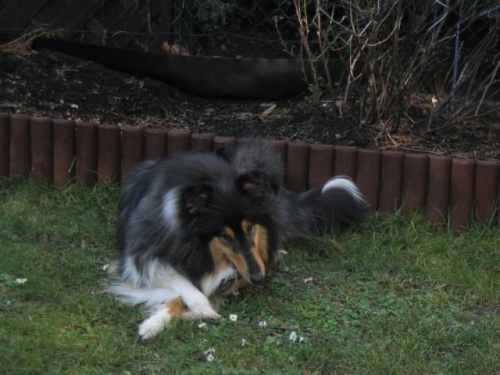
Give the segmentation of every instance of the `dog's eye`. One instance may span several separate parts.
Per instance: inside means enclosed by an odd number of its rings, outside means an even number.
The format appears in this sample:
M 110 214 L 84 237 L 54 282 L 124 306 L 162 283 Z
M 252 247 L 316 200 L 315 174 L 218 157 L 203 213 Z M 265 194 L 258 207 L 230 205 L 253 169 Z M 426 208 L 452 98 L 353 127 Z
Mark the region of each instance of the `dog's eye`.
M 224 242 L 228 244 L 232 244 L 234 240 L 232 240 L 234 239 L 225 233 L 223 233 L 219 235 L 219 238 Z

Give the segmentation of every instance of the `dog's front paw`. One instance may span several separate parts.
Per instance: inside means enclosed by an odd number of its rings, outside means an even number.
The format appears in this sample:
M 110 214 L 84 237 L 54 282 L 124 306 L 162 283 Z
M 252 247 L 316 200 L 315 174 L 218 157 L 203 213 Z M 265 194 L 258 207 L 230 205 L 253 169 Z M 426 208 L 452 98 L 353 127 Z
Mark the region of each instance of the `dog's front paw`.
M 149 322 L 145 321 L 139 326 L 138 333 L 140 337 L 141 340 L 146 341 L 152 339 L 158 334 L 164 330 L 164 324 L 152 324 Z
M 193 317 L 201 319 L 209 319 L 216 320 L 221 318 L 221 317 L 214 309 L 208 301 L 205 301 L 207 302 L 193 304 L 193 305 L 189 306 L 189 310 Z
M 162 323 L 158 324 L 152 322 L 151 323 L 149 318 L 148 320 L 147 320 L 140 324 L 138 331 L 139 337 L 140 335 L 141 340 L 146 341 L 151 339 L 164 330 L 166 324 Z
M 204 319 L 211 320 L 217 320 L 222 317 L 218 314 L 207 300 L 205 304 L 205 302 L 194 303 L 189 306 L 187 310 L 184 311 L 181 315 L 183 319 L 190 320 Z
M 219 319 L 220 315 L 215 311 L 207 297 L 200 292 L 197 291 L 197 293 L 184 293 L 181 297 L 183 302 L 187 308 L 187 312 L 182 315 L 186 318 L 205 319 Z
M 143 341 L 149 340 L 153 338 L 158 334 L 164 330 L 166 326 L 169 322 L 171 318 L 170 314 L 165 309 L 161 309 L 163 310 L 158 311 L 142 322 L 139 326 L 138 333 L 140 337 Z

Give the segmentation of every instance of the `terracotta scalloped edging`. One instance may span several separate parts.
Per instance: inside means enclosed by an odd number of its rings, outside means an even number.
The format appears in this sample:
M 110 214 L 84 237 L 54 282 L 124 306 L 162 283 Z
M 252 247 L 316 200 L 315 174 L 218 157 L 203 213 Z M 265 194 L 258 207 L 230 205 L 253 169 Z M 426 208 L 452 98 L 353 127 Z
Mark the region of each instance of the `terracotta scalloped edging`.
M 321 188 L 333 175 L 333 162 L 334 148 L 332 145 L 318 144 L 314 144 L 309 147 L 309 165 L 308 188 Z
M 493 221 L 500 223 L 498 208 L 500 181 L 500 161 L 491 162 L 432 155 L 418 155 L 395 151 L 363 150 L 355 147 L 314 144 L 310 145 L 303 142 L 278 140 L 271 141 L 279 156 L 278 162 L 283 168 L 287 189 L 298 192 L 311 188 L 319 188 L 333 175 L 347 175 L 355 180 L 369 206 L 370 211 L 392 212 L 401 207 L 405 213 L 425 211 L 431 224 L 443 224 L 450 220 L 451 229 L 458 230 L 468 227 L 474 217 L 481 223 Z M 232 137 L 218 137 L 211 134 L 192 134 L 186 130 L 145 129 L 130 126 L 102 125 L 67 120 L 30 117 L 25 115 L 0 113 L 0 176 L 10 177 L 15 180 L 31 176 L 34 180 L 61 186 L 76 178 L 76 182 L 84 186 L 92 186 L 97 182 L 108 184 L 124 178 L 128 170 L 136 163 L 148 158 L 170 155 L 189 150 L 210 152 L 226 145 L 243 140 Z
M 134 164 L 143 160 L 144 158 L 144 130 L 141 128 L 128 126 L 124 126 L 121 130 L 122 130 L 122 143 L 121 152 L 122 156 L 121 169 L 121 178 L 122 182 L 128 171 Z
M 286 174 L 287 152 L 287 141 L 281 140 L 272 140 L 271 143 L 273 147 L 276 151 L 278 154 L 279 159 L 280 167 L 282 170 L 282 179 L 285 183 L 286 181 Z
M 76 141 L 76 151 L 77 155 L 76 164 L 76 180 L 77 184 L 90 187 L 94 185 L 97 180 L 97 123 L 81 122 L 76 122 L 76 129 L 77 134 Z
M 498 161 L 493 162 L 489 161 L 477 161 L 476 166 L 475 195 L 474 199 L 475 205 L 475 217 L 480 223 L 485 223 L 492 219 L 495 212 L 495 204 L 497 204 L 498 197 L 498 193 L 500 186 L 500 162 Z M 500 223 L 500 214 L 499 217 L 499 225 Z
M 9 175 L 13 180 L 25 178 L 29 177 L 31 168 L 31 146 L 30 142 L 31 138 L 30 133 L 30 116 L 15 114 L 10 116 L 10 168 Z
M 451 228 L 454 230 L 460 230 L 469 226 L 472 212 L 475 184 L 475 174 L 476 164 L 475 160 L 469 159 L 452 159 L 450 207 Z
M 232 136 L 225 137 L 219 136 L 215 136 L 213 139 L 213 150 L 217 150 L 230 144 L 235 143 L 237 142 L 237 138 Z
M 52 119 L 48 118 L 31 118 L 31 154 L 32 178 L 36 181 L 42 183 L 51 183 L 53 179 L 53 128 Z
M 447 156 L 443 156 L 429 155 L 428 189 L 426 203 L 426 210 L 429 221 L 434 224 L 442 224 L 446 223 L 448 215 L 449 200 L 451 177 L 451 157 Z
M 396 211 L 400 204 L 401 200 L 403 177 L 403 163 L 404 153 L 400 151 L 383 151 L 382 154 L 379 198 L 379 211 L 391 213 Z
M 76 156 L 76 125 L 74 121 L 70 120 L 54 119 L 53 122 L 53 179 L 55 186 L 62 186 L 68 183 L 71 179 L 74 173 Z
M 145 159 L 150 159 L 159 158 L 163 157 L 167 155 L 167 137 L 168 133 L 166 129 L 147 128 L 144 132 L 145 140 L 145 152 L 144 150 Z
M 168 131 L 167 142 L 167 156 L 172 156 L 179 153 L 187 151 L 190 149 L 190 131 L 182 129 L 174 129 Z
M 8 177 L 10 174 L 10 115 L 6 113 L 0 113 L 0 177 Z
M 425 206 L 427 182 L 428 166 L 428 156 L 419 154 L 405 154 L 404 158 L 403 177 L 402 203 L 403 209 L 406 214 L 413 212 L 422 212 Z
M 120 173 L 120 145 L 121 141 L 120 132 L 120 127 L 116 125 L 98 125 L 98 165 L 97 169 L 100 183 L 109 184 L 118 181 Z
M 334 160 L 335 158 L 334 167 L 334 176 L 342 175 L 347 176 L 354 180 L 356 177 L 356 172 L 358 153 L 358 148 L 351 146 L 335 146 L 335 153 Z
M 213 141 L 214 135 L 209 133 L 200 133 L 196 134 L 191 134 L 191 149 L 196 151 L 203 152 L 212 152 L 213 150 Z
M 378 150 L 358 150 L 358 155 L 356 177 L 356 182 L 364 198 L 368 205 L 368 211 L 375 212 L 378 208 L 378 201 L 380 181 L 381 152 Z
M 305 190 L 307 187 L 308 182 L 309 152 L 309 145 L 303 142 L 288 142 L 287 155 L 286 185 L 288 189 L 299 192 Z

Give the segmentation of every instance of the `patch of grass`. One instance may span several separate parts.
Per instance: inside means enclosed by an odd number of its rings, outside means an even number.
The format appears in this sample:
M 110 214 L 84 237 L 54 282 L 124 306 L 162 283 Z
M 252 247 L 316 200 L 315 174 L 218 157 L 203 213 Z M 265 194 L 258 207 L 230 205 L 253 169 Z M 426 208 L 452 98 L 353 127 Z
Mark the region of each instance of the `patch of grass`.
M 71 186 L 61 189 L 46 188 L 29 182 L 13 185 L 5 181 L 0 188 L 0 353 L 3 374 L 262 374 L 496 374 L 500 369 L 500 234 L 499 228 L 478 227 L 458 235 L 427 225 L 421 217 L 375 217 L 360 228 L 342 234 L 322 237 L 310 243 L 294 243 L 287 246 L 288 253 L 275 271 L 273 277 L 262 286 L 245 289 L 222 308 L 223 320 L 199 327 L 199 322 L 176 321 L 152 343 L 144 344 L 137 340 L 137 325 L 141 320 L 141 310 L 120 305 L 111 297 L 101 292 L 107 281 L 102 268 L 116 256 L 115 220 L 118 190 L 113 187 L 100 187 L 90 190 Z M 230 321 L 229 314 L 238 314 L 237 322 Z M 209 350 L 214 359 L 208 362 Z

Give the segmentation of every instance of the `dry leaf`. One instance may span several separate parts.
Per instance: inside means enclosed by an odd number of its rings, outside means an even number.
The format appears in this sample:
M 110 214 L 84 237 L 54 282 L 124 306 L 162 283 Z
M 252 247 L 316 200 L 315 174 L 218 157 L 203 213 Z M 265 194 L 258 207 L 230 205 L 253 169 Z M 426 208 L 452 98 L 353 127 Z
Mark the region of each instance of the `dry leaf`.
M 346 255 L 347 253 L 346 251 L 340 243 L 334 240 L 330 240 L 330 241 L 335 249 L 337 249 L 342 255 Z
M 274 112 L 276 108 L 276 104 L 272 104 L 271 106 L 267 108 L 261 113 L 261 117 L 267 117 L 271 116 Z

